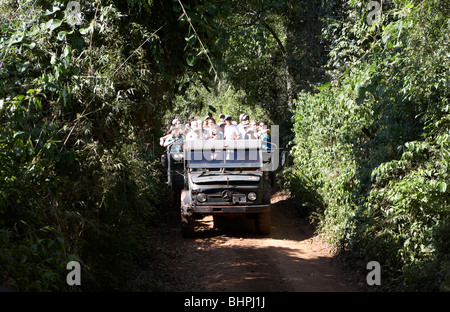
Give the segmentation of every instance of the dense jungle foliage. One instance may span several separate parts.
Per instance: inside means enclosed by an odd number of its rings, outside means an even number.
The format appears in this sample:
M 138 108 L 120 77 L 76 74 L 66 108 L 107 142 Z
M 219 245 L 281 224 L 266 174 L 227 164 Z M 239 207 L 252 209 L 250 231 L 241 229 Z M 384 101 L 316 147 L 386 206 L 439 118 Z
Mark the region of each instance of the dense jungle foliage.
M 382 264 L 382 290 L 450 290 L 449 147 L 450 140 L 449 71 L 450 53 L 449 36 L 450 6 L 446 0 L 331 1 L 267 0 L 103 0 L 74 2 L 45 0 L 0 0 L 0 284 L 20 291 L 153 290 L 154 284 L 137 285 L 132 282 L 142 269 L 148 268 L 157 249 L 150 238 L 164 217 L 170 195 L 165 183 L 165 171 L 158 161 L 162 150 L 158 142 L 174 114 L 183 118 L 228 113 L 237 118 L 242 113 L 280 125 L 281 143 L 291 149 L 292 162 L 279 182 L 290 191 L 300 210 L 307 210 L 318 229 L 350 264 L 375 260 Z M 66 264 L 72 260 L 82 263 L 82 286 L 68 286 Z
M 348 260 L 379 261 L 383 272 L 384 289 L 433 291 L 450 290 L 450 211 L 449 175 L 450 153 L 450 120 L 449 83 L 450 53 L 449 38 L 450 6 L 448 1 L 384 1 L 381 14 L 369 23 L 365 1 L 352 1 L 336 7 L 335 14 L 326 17 L 322 37 L 328 49 L 327 82 L 317 88 L 317 92 L 301 92 L 295 102 L 294 126 L 295 138 L 292 150 L 295 165 L 292 170 L 291 189 L 306 207 L 310 207 L 319 228 Z
M 237 119 L 241 107 L 251 104 L 246 112 L 267 117 L 267 105 L 278 104 L 272 111 L 272 115 L 283 113 L 283 101 L 278 98 L 286 89 L 279 91 L 266 74 L 278 75 L 277 62 L 271 62 L 268 53 L 275 57 L 279 50 L 269 42 L 265 48 L 266 34 L 260 26 L 242 26 L 242 33 L 235 32 L 240 22 L 232 16 L 237 13 L 244 24 L 249 9 L 255 20 L 263 20 L 266 13 L 274 18 L 280 4 L 231 1 L 152 1 L 142 0 L 54 1 L 0 0 L 0 284 L 19 291 L 92 290 L 143 290 L 154 289 L 151 280 L 145 285 L 135 285 L 132 281 L 143 269 L 148 268 L 156 249 L 150 237 L 171 205 L 164 198 L 171 198 L 165 183 L 165 170 L 159 163 L 161 151 L 159 139 L 174 113 L 184 117 L 226 109 Z M 66 264 L 72 260 L 80 261 L 82 268 L 82 285 L 70 287 L 66 282 Z M 249 80 L 251 74 L 254 84 L 243 88 L 234 88 L 232 81 Z M 247 38 L 236 50 L 240 38 Z M 263 56 L 261 60 L 253 60 L 253 56 Z M 255 87 L 259 88 L 258 92 L 249 93 Z

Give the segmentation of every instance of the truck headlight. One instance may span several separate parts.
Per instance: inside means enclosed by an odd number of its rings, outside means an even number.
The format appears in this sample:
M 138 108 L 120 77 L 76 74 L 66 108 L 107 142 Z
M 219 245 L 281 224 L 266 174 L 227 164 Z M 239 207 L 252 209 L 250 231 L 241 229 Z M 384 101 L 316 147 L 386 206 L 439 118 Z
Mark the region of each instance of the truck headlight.
M 257 194 L 253 192 L 250 192 L 247 196 L 250 201 L 255 201 L 257 197 Z
M 202 193 L 198 193 L 200 194 L 197 194 L 197 201 L 201 203 L 205 202 L 207 198 L 206 194 Z

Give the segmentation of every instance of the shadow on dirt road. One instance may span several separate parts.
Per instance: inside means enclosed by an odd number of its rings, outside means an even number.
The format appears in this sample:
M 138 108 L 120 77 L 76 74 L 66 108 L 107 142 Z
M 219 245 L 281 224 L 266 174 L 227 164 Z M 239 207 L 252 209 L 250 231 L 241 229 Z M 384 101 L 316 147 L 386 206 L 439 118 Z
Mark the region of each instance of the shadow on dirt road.
M 170 291 L 196 291 L 213 292 L 217 291 L 238 292 L 292 292 L 307 291 L 328 292 L 367 291 L 363 284 L 354 281 L 339 266 L 329 251 L 329 247 L 314 236 L 313 229 L 303 220 L 292 216 L 284 209 L 288 202 L 286 197 L 275 194 L 272 198 L 272 211 L 271 234 L 264 236 L 253 234 L 253 222 L 244 218 L 234 220 L 231 226 L 221 230 L 214 229 L 211 216 L 198 221 L 194 238 L 182 239 L 178 227 L 168 227 L 161 238 L 159 252 L 157 256 L 158 269 L 148 273 L 151 279 L 157 281 L 156 289 Z

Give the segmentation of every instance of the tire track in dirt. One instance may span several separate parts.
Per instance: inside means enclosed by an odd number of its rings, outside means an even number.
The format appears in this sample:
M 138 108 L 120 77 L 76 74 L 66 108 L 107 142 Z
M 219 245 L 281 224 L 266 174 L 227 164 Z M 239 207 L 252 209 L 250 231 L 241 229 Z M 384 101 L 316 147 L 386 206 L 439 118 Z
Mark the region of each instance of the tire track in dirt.
M 357 282 L 341 269 L 326 245 L 313 235 L 312 227 L 301 219 L 290 216 L 286 211 L 287 195 L 277 193 L 272 198 L 272 212 L 271 233 L 267 236 L 260 236 L 253 233 L 252 222 L 244 218 L 233 220 L 233 226 L 222 231 L 213 228 L 212 217 L 206 217 L 198 222 L 194 238 L 182 239 L 178 227 L 168 228 L 165 234 L 161 237 L 159 259 L 160 266 L 157 275 L 153 271 L 152 276 L 167 291 L 189 291 L 212 292 L 218 291 L 241 292 L 297 292 L 306 291 L 329 292 L 368 291 L 362 282 Z

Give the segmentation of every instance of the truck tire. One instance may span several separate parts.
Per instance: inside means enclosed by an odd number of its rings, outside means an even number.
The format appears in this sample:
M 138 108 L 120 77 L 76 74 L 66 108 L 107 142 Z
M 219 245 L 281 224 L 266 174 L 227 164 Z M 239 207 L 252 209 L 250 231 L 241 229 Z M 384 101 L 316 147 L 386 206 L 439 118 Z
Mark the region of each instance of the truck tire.
M 256 217 L 255 222 L 256 232 L 259 234 L 264 235 L 268 235 L 270 232 L 270 212 L 265 212 L 261 213 L 258 213 Z
M 185 238 L 189 238 L 193 236 L 194 234 L 194 219 L 192 215 L 192 213 L 182 211 L 181 214 L 181 232 L 183 237 Z

